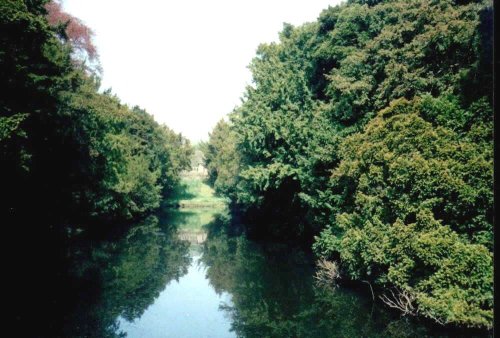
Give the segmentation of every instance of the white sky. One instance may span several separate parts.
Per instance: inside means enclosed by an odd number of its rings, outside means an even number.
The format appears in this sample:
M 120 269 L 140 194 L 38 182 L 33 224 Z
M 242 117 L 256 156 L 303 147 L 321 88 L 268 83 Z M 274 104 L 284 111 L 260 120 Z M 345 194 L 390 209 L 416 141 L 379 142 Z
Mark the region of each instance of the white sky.
M 170 1 L 166 0 L 63 0 L 63 9 L 79 18 L 93 29 L 103 71 L 102 89 L 110 88 L 125 104 L 142 106 L 158 120 L 195 142 L 208 139 L 208 134 L 219 120 L 232 111 L 239 104 L 246 85 L 251 83 L 251 75 L 247 67 L 260 43 L 277 41 L 284 21 L 296 25 L 316 20 L 322 9 L 338 4 L 340 0 L 211 0 Z

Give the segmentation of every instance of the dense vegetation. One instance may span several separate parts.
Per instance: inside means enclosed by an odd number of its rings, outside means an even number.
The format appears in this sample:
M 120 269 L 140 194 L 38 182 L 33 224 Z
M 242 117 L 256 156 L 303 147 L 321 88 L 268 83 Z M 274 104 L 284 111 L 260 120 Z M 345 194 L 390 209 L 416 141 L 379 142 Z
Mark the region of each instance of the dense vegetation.
M 443 324 L 491 328 L 493 320 L 493 138 L 492 85 L 492 1 L 415 0 L 351 1 L 323 10 L 317 21 L 297 27 L 285 24 L 279 42 L 260 45 L 250 66 L 254 82 L 245 92 L 242 104 L 231 113 L 228 121 L 222 121 L 217 125 L 204 149 L 211 182 L 219 193 L 227 195 L 249 215 L 263 215 L 269 222 L 255 222 L 260 229 L 278 236 L 314 238 L 313 248 L 316 256 L 339 261 L 343 276 L 373 284 L 386 303 L 408 314 L 425 316 Z
M 398 315 L 390 316 L 388 312 L 372 306 L 370 296 L 364 298 L 348 289 L 340 290 L 326 286 L 317 285 L 314 280 L 309 259 L 301 249 L 289 252 L 289 247 L 279 243 L 256 243 L 239 234 L 238 230 L 227 215 L 221 214 L 206 226 L 208 233 L 207 240 L 204 244 L 202 262 L 208 266 L 206 276 L 218 294 L 226 292 L 231 293 L 231 303 L 220 306 L 231 319 L 231 328 L 238 337 L 338 337 L 415 337 L 429 334 L 424 327 L 416 327 L 410 321 L 400 320 Z
M 13 1 L 1 0 L 0 5 L 0 82 L 3 89 L 0 95 L 0 165 L 2 169 L 2 192 L 1 215 L 14 220 L 29 214 L 39 216 L 46 215 L 56 221 L 70 222 L 74 219 L 106 220 L 129 219 L 158 207 L 163 195 L 172 190 L 179 178 L 179 172 L 189 166 L 191 149 L 188 141 L 165 126 L 160 125 L 142 109 L 125 105 L 109 91 L 99 92 L 99 68 L 96 51 L 91 40 L 91 31 L 77 19 L 63 12 L 58 3 L 41 0 L 31 1 Z

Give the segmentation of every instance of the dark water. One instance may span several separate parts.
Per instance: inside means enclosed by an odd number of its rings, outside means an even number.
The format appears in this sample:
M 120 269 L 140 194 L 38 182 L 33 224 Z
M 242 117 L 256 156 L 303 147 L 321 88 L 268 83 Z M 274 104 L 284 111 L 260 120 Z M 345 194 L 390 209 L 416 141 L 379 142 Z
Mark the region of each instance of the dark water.
M 421 323 L 391 313 L 373 301 L 368 290 L 362 289 L 321 287 L 314 283 L 314 267 L 308 253 L 276 243 L 256 243 L 249 240 L 236 229 L 227 213 L 215 210 L 177 211 L 143 219 L 128 230 L 105 235 L 84 233 L 74 235 L 69 245 L 57 248 L 52 252 L 60 259 L 48 261 L 35 255 L 25 261 L 27 266 L 18 272 L 24 279 L 11 289 L 19 294 L 14 320 L 20 331 L 29 328 L 30 336 L 51 337 L 309 337 L 401 337 L 448 336 L 445 330 L 430 329 Z M 470 335 L 455 331 L 451 336 Z

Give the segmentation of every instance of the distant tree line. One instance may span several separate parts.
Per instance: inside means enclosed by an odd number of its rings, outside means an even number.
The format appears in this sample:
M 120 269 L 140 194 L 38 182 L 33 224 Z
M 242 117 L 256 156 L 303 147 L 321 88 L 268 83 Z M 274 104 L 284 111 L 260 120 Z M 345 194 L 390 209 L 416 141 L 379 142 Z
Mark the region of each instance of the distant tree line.
M 171 191 L 178 180 L 180 171 L 189 167 L 191 148 L 187 140 L 164 125 L 160 125 L 144 110 L 123 104 L 110 90 L 100 93 L 99 66 L 97 52 L 92 42 L 92 31 L 77 19 L 61 10 L 60 3 L 41 0 L 0 0 L 0 79 L 2 91 L 0 95 L 0 140 L 1 196 L 0 215 L 3 220 L 15 220 L 28 214 L 48 217 L 53 221 L 70 223 L 77 220 L 93 220 L 130 219 L 157 208 L 163 196 Z
M 314 240 L 313 249 L 317 257 L 339 261 L 343 276 L 373 284 L 386 303 L 408 314 L 425 316 L 443 324 L 491 328 L 493 324 L 493 122 L 492 101 L 492 2 L 447 0 L 377 1 L 350 0 L 343 4 L 325 9 L 316 21 L 296 27 L 285 23 L 279 42 L 260 45 L 250 65 L 254 81 L 245 91 L 242 104 L 231 113 L 228 121 L 219 121 L 203 148 L 210 181 L 218 192 L 231 197 L 260 230 L 278 237 Z

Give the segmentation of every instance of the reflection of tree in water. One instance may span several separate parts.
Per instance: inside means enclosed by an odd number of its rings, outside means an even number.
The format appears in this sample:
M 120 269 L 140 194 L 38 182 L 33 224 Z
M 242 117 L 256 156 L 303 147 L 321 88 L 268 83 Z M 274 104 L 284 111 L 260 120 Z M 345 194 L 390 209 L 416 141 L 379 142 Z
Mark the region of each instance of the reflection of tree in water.
M 75 286 L 72 295 L 79 298 L 74 309 L 65 319 L 64 336 L 119 336 L 116 321 L 119 315 L 129 321 L 141 316 L 148 307 L 171 280 L 177 280 L 186 273 L 190 262 L 187 243 L 180 241 L 172 234 L 166 233 L 158 227 L 158 218 L 150 216 L 141 223 L 133 227 L 121 239 L 114 241 L 101 241 L 90 246 L 75 248 L 74 258 L 72 262 L 71 283 Z
M 315 286 L 312 277 L 313 268 L 308 257 L 300 250 L 291 250 L 283 245 L 271 244 L 258 245 L 247 240 L 244 236 L 231 233 L 233 229 L 228 216 L 220 215 L 208 226 L 208 236 L 204 246 L 202 261 L 207 267 L 207 278 L 218 293 L 227 292 L 232 295 L 232 305 L 224 304 L 220 307 L 229 314 L 232 320 L 232 329 L 238 336 L 245 337 L 384 337 L 392 336 L 405 337 L 421 336 L 424 332 L 419 331 L 410 323 L 404 320 L 393 320 L 390 315 L 372 304 L 371 299 L 362 298 L 358 293 L 349 290 Z

